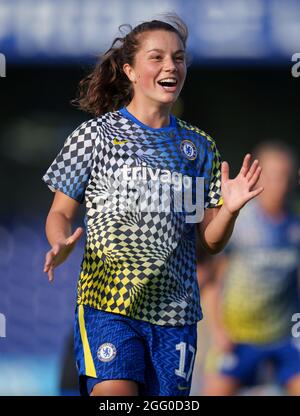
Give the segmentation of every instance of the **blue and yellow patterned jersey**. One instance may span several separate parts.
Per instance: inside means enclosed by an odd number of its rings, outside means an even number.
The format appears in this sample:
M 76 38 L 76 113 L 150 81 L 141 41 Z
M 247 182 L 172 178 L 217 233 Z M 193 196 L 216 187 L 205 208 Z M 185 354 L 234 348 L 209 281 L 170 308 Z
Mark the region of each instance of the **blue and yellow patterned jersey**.
M 264 212 L 257 201 L 252 200 L 241 211 L 230 241 L 226 249 L 229 261 L 229 265 L 225 272 L 221 313 L 224 324 L 230 336 L 235 342 L 256 344 L 261 343 L 269 343 L 291 336 L 292 320 L 293 314 L 299 312 L 300 300 L 298 281 L 298 273 L 300 265 L 300 218 L 288 211 L 281 221 L 276 221 Z
M 78 284 L 78 304 L 86 305 L 101 310 L 121 314 L 155 324 L 175 326 L 194 323 L 202 318 L 196 272 L 196 254 L 195 250 L 196 224 L 186 221 L 186 210 L 168 209 L 168 203 L 174 207 L 174 193 L 165 194 L 161 189 L 174 188 L 173 178 L 190 178 L 195 185 L 195 178 L 204 178 L 203 202 L 205 209 L 222 205 L 220 174 L 220 156 L 214 141 L 202 131 L 172 116 L 169 126 L 155 129 L 143 124 L 132 116 L 127 109 L 123 108 L 83 123 L 69 136 L 60 152 L 47 171 L 43 178 L 52 190 L 59 190 L 77 201 L 86 203 L 86 244 Z M 157 204 L 158 200 L 162 201 L 164 209 Z M 141 202 L 137 210 L 137 201 Z

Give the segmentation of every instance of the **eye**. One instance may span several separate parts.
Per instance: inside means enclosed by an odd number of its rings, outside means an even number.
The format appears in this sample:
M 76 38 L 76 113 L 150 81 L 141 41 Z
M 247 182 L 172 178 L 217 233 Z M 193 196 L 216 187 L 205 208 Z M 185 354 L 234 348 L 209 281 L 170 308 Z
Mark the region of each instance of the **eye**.
M 175 57 L 175 60 L 178 62 L 182 62 L 186 59 L 185 58 L 184 56 L 179 56 Z
M 151 56 L 150 59 L 155 60 L 161 60 L 162 58 L 162 56 L 160 55 L 153 55 L 155 56 Z

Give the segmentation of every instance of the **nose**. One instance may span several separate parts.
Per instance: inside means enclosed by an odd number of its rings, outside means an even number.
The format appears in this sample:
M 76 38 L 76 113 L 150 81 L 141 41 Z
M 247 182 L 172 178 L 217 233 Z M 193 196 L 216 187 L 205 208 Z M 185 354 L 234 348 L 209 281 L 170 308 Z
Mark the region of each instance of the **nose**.
M 174 61 L 173 57 L 169 56 L 171 57 L 166 57 L 165 66 L 164 70 L 165 69 L 168 72 L 174 72 L 178 69 L 177 68 Z

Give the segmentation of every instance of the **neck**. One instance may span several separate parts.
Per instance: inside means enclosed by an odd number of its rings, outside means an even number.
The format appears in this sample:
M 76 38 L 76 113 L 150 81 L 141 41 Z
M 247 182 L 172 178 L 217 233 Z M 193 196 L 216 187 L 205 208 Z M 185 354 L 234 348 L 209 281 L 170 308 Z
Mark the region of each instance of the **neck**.
M 153 128 L 159 128 L 167 126 L 170 124 L 170 115 L 171 105 L 165 106 L 167 105 L 161 106 L 147 104 L 147 106 L 141 105 L 134 101 L 131 101 L 129 105 L 127 106 L 127 110 L 137 119 L 144 124 L 149 126 Z

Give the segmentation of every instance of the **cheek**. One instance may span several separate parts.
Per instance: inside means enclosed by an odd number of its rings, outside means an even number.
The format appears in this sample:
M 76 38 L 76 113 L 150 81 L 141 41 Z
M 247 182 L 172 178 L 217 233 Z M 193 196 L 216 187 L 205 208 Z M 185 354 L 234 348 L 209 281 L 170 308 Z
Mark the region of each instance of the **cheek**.
M 179 71 L 181 76 L 184 81 L 185 78 L 187 73 L 187 69 L 186 65 L 183 65 L 180 69 L 179 67 Z
M 157 72 L 158 72 L 156 67 L 149 65 L 142 67 L 139 68 L 138 73 L 138 83 L 142 88 L 146 88 L 153 87 L 153 85 L 157 76 Z
M 184 71 L 181 73 L 180 74 L 181 82 L 181 86 L 182 88 L 185 82 L 186 76 L 187 73 L 186 70 L 182 70 Z
M 182 69 L 182 73 L 181 71 L 182 77 L 182 82 L 184 82 L 187 74 L 187 68 L 185 64 Z

